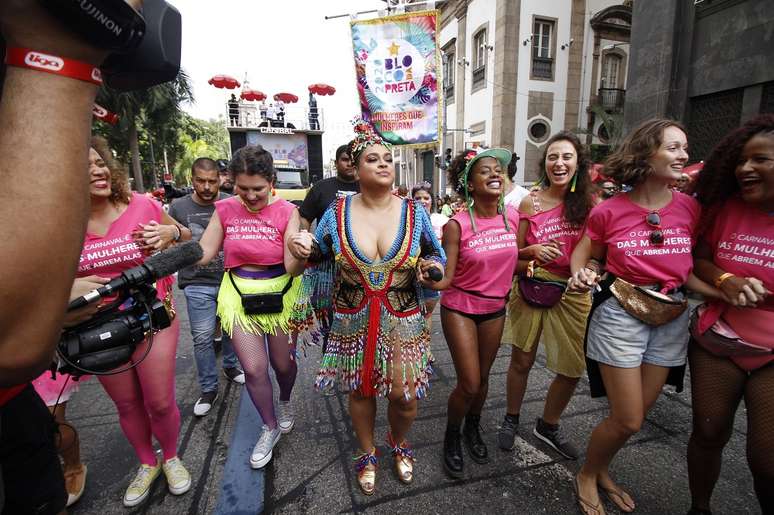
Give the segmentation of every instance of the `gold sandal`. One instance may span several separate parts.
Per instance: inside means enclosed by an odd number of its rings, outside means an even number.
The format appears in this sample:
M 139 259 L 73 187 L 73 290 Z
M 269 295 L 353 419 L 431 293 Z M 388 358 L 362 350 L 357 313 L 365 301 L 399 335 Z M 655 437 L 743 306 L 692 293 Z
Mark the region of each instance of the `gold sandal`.
M 395 459 L 395 469 L 399 480 L 405 484 L 411 484 L 414 478 L 413 473 L 413 468 L 415 460 L 414 451 L 410 447 L 406 439 L 399 445 L 395 443 L 391 433 L 387 434 L 387 442 Z
M 358 484 L 363 494 L 369 496 L 374 494 L 375 490 L 375 481 L 377 466 L 376 448 L 374 447 L 371 452 L 363 452 L 353 457 L 357 474 Z

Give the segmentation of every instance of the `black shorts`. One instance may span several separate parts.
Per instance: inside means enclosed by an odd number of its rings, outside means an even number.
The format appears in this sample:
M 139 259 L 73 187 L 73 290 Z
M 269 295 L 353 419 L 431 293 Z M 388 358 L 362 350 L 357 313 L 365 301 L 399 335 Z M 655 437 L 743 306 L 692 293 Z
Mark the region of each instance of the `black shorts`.
M 485 322 L 499 318 L 505 316 L 506 312 L 506 308 L 504 307 L 496 312 L 481 314 L 471 314 L 460 311 L 443 306 L 442 307 L 443 310 L 447 310 L 465 317 L 473 321 L 475 324 L 477 326 Z
M 53 438 L 57 429 L 53 417 L 31 385 L 28 385 L 24 390 L 6 404 L 0 408 L 0 472 L 5 499 L 1 509 L 3 515 L 18 514 L 56 514 L 64 510 L 68 496 L 66 491 L 62 469 Z

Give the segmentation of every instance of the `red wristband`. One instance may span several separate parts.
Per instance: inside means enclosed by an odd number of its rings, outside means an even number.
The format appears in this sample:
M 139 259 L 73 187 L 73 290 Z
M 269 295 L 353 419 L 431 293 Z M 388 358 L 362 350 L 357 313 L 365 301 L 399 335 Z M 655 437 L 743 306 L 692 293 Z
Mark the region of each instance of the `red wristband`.
M 10 66 L 26 68 L 64 76 L 99 85 L 103 83 L 100 69 L 91 64 L 44 53 L 25 48 L 9 47 L 6 51 L 5 63 Z

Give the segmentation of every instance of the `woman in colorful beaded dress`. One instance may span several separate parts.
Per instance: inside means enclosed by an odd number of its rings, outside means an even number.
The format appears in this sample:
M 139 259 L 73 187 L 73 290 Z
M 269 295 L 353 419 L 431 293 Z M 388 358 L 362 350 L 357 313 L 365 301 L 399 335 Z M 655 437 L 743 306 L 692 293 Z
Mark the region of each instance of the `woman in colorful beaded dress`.
M 399 198 L 391 193 L 395 172 L 390 149 L 365 121 L 355 126 L 357 135 L 351 144 L 351 155 L 360 179 L 361 193 L 339 199 L 326 211 L 319 223 L 314 237 L 309 233 L 297 233 L 288 243 L 289 251 L 299 259 L 314 264 L 305 271 L 298 301 L 293 316 L 293 325 L 305 343 L 320 342 L 326 332 L 328 338 L 316 384 L 317 388 L 330 388 L 337 378 L 349 393 L 350 414 L 360 448 L 355 458 L 359 486 L 365 495 L 372 495 L 375 489 L 377 459 L 374 444 L 374 425 L 377 397 L 387 397 L 389 426 L 387 442 L 392 451 L 398 479 L 407 484 L 412 482 L 414 455 L 406 438 L 417 412 L 417 399 L 423 397 L 429 385 L 432 359 L 430 337 L 422 310 L 422 287 L 434 287 L 429 275 L 442 276 L 445 256 L 435 235 L 426 211 L 413 200 Z

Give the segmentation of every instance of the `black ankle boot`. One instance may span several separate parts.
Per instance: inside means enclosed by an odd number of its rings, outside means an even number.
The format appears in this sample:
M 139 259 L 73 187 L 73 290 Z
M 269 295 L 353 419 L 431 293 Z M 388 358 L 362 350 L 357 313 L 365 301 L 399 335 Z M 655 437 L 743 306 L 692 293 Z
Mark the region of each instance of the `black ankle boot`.
M 481 465 L 489 462 L 488 455 L 488 451 L 479 431 L 480 427 L 480 415 L 476 415 L 468 414 L 465 419 L 463 430 L 463 435 L 465 444 L 473 460 Z
M 463 474 L 463 458 L 461 444 L 460 426 L 447 425 L 444 441 L 443 454 L 443 462 L 444 468 L 448 475 L 456 479 L 462 478 Z

